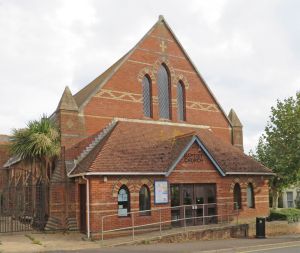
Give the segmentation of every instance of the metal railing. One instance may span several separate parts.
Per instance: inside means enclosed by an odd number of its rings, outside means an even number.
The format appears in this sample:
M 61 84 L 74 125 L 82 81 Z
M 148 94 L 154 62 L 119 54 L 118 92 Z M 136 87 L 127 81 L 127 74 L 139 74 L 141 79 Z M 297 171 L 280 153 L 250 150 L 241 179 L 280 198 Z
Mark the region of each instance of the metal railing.
M 218 224 L 228 224 L 234 222 L 238 223 L 239 211 L 235 202 L 231 202 L 229 203 L 215 203 L 203 204 L 183 205 L 170 207 L 164 207 L 148 210 L 128 212 L 127 216 L 123 217 L 116 214 L 110 214 L 101 217 L 101 241 L 103 242 L 105 238 L 105 235 L 111 234 L 110 237 L 126 235 L 127 236 L 131 235 L 132 240 L 135 240 L 136 234 L 139 233 L 147 233 L 146 227 L 150 227 L 148 232 L 159 231 L 159 236 L 162 236 L 163 231 L 175 227 L 183 227 L 186 232 L 188 226 Z

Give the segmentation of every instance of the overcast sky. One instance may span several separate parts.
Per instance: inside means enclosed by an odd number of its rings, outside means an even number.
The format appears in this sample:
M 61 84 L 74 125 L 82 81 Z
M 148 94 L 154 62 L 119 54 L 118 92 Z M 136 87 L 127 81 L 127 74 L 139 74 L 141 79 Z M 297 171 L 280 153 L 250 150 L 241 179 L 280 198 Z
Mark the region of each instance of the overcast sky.
M 9 134 L 12 128 L 24 127 L 28 120 L 37 118 L 44 113 L 50 114 L 55 110 L 65 86 L 69 86 L 74 94 L 101 73 L 136 44 L 157 20 L 160 13 L 164 16 L 226 112 L 234 108 L 244 126 L 244 141 L 246 152 L 255 147 L 268 119 L 271 106 L 276 104 L 276 100 L 294 95 L 300 88 L 300 0 L 191 0 L 187 1 L 137 0 L 106 0 L 91 1 L 35 0 L 0 0 L 0 134 Z

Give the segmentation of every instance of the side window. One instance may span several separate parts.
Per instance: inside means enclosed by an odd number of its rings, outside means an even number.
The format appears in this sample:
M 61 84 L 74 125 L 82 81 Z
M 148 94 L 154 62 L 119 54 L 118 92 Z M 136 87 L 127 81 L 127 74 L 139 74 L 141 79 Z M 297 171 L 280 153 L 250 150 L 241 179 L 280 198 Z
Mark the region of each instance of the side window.
M 144 116 L 148 117 L 152 117 L 152 97 L 151 90 L 152 90 L 151 86 L 151 81 L 149 77 L 149 76 L 145 75 L 142 82 L 143 96 L 143 108 Z
M 254 195 L 253 186 L 250 182 L 247 187 L 247 206 L 250 208 L 254 208 L 255 206 Z
M 180 80 L 177 85 L 177 114 L 178 120 L 183 121 L 185 121 L 185 89 L 184 85 Z
M 142 211 L 147 211 L 147 212 L 141 212 L 140 215 L 150 215 L 150 211 L 148 211 L 146 210 L 150 210 L 151 208 L 150 196 L 150 192 L 149 188 L 145 185 L 143 185 L 140 190 L 139 193 L 139 210 Z
M 118 216 L 120 217 L 129 216 L 130 210 L 130 194 L 128 189 L 124 184 L 120 189 L 118 193 Z
M 157 83 L 158 87 L 158 95 L 159 113 L 159 117 L 165 119 L 170 119 L 170 89 L 169 78 L 169 74 L 165 66 L 163 65 L 161 65 L 158 71 L 158 79 Z
M 241 209 L 242 205 L 241 200 L 241 189 L 239 184 L 237 182 L 234 187 L 234 201 L 235 209 Z

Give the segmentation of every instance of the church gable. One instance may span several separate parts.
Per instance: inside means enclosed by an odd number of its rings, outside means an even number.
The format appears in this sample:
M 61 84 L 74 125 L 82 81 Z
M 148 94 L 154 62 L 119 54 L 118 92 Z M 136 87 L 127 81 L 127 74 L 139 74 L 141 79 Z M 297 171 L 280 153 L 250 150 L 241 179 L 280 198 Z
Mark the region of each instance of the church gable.
M 173 177 L 178 174 L 184 176 L 186 172 L 190 174 L 193 173 L 208 173 L 214 176 L 225 176 L 225 173 L 212 156 L 209 152 L 201 142 L 197 136 L 194 136 L 192 139 L 190 144 L 183 150 L 167 173 L 167 177 Z
M 161 16 L 160 19 L 141 40 L 137 45 L 107 71 L 90 84 L 88 88 L 83 88 L 90 93 L 90 96 L 85 95 L 86 102 L 82 102 L 82 97 L 80 93 L 75 95 L 82 104 L 79 110 L 83 110 L 87 123 L 86 127 L 88 134 L 93 134 L 115 117 L 139 119 L 165 120 L 166 119 L 175 122 L 203 125 L 209 126 L 215 128 L 216 134 L 228 142 L 231 142 L 231 127 L 230 123 L 217 102 L 193 65 L 179 42 L 164 19 Z M 166 85 L 162 88 L 161 79 L 168 80 Z M 165 77 L 160 74 L 164 72 L 167 73 Z

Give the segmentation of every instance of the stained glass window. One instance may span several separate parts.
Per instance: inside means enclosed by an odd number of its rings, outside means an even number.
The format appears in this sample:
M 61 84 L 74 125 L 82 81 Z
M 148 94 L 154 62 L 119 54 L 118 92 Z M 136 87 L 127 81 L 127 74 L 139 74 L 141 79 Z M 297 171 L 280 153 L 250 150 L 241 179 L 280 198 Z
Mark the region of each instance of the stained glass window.
M 120 189 L 118 193 L 118 216 L 128 216 L 130 211 L 130 196 L 128 188 L 124 185 L 120 188 Z

